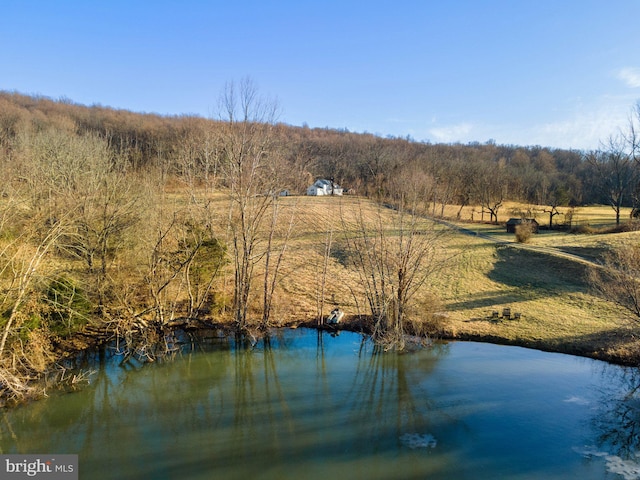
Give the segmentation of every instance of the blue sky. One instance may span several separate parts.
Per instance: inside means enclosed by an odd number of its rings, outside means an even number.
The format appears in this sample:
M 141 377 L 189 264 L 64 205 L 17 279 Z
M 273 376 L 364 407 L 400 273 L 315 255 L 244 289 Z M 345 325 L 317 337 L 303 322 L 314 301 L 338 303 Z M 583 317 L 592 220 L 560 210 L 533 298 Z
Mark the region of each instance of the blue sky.
M 225 82 L 251 77 L 263 95 L 277 98 L 281 108 L 280 121 L 294 125 L 337 128 L 437 142 L 495 141 L 501 144 L 536 145 L 590 150 L 625 126 L 635 103 L 640 99 L 640 36 L 637 31 L 640 0 L 395 0 L 256 1 L 14 0 L 0 0 L 0 89 L 55 98 L 65 97 L 82 104 L 98 104 L 141 112 L 216 116 L 217 101 Z

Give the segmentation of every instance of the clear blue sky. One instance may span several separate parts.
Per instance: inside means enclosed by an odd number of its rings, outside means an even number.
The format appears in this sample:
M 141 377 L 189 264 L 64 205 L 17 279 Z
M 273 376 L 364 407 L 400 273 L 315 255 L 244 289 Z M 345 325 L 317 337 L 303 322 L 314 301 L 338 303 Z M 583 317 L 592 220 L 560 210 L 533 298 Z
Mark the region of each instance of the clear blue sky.
M 393 1 L 213 0 L 143 1 L 129 0 L 0 0 L 0 89 L 127 109 L 132 111 L 215 116 L 218 97 L 225 83 L 251 77 L 263 95 L 278 98 L 281 109 L 280 121 L 294 125 L 338 128 L 438 142 L 484 142 L 492 138 L 496 143 L 591 149 L 626 124 L 633 106 L 640 98 L 640 0 L 397 0 Z

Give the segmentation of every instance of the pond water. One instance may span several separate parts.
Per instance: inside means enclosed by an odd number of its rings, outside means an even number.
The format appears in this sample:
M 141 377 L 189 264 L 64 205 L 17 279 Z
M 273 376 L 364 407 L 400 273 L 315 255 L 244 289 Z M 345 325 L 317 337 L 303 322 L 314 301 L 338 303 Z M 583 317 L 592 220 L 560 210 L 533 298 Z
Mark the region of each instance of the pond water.
M 456 341 L 405 354 L 381 353 L 360 335 L 342 331 L 337 337 L 312 330 L 299 329 L 275 332 L 270 341 L 247 348 L 230 339 L 215 338 L 186 344 L 175 359 L 154 364 L 119 366 L 120 357 L 107 353 L 95 357 L 90 385 L 74 393 L 52 394 L 44 400 L 2 412 L 0 453 L 78 454 L 82 479 L 313 479 L 342 478 L 391 479 L 485 479 L 506 478 L 529 479 L 627 479 L 640 478 L 640 400 L 634 391 L 640 384 L 638 370 L 613 366 L 592 360 L 513 347 Z

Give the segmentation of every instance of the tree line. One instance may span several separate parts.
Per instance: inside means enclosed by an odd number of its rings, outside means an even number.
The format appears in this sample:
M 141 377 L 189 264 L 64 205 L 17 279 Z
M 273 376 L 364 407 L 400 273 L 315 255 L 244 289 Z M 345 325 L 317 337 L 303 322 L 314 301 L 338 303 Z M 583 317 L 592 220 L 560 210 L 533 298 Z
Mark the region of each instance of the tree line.
M 609 204 L 613 207 L 637 207 L 640 200 L 636 167 L 638 156 L 637 126 L 640 115 L 636 107 L 628 126 L 622 126 L 620 134 L 605 140 L 599 149 L 589 152 L 533 146 L 498 145 L 493 142 L 461 144 L 437 144 L 324 128 L 296 127 L 277 123 L 277 116 L 271 119 L 271 133 L 281 171 L 279 188 L 302 194 L 317 177 L 334 178 L 336 182 L 361 195 L 370 196 L 388 194 L 392 180 L 406 172 L 420 174 L 429 188 L 435 214 L 441 212 L 446 205 L 482 205 L 491 219 L 495 220 L 503 201 L 513 200 L 536 205 L 575 206 L 585 204 Z M 191 182 L 214 178 L 224 184 L 226 180 L 220 169 L 220 146 L 217 139 L 227 123 L 221 118 L 207 119 L 195 116 L 165 116 L 135 113 L 96 105 L 88 107 L 69 102 L 0 91 L 0 147 L 4 158 L 10 158 L 17 141 L 25 131 L 57 130 L 80 137 L 91 135 L 102 140 L 111 153 L 118 156 L 134 171 L 153 168 L 167 175 Z

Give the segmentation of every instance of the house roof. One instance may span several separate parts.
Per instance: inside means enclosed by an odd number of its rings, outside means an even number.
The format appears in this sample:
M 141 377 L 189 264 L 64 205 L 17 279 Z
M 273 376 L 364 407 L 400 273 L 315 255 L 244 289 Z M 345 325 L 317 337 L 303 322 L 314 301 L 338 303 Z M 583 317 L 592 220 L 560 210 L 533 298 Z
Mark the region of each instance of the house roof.
M 505 223 L 508 225 L 515 225 L 520 224 L 524 222 L 529 223 L 538 223 L 535 219 L 531 218 L 524 218 L 526 219 L 520 218 L 511 218 Z
M 330 180 L 324 179 L 317 179 L 313 185 L 320 188 L 331 187 L 332 183 Z M 341 188 L 338 184 L 334 182 L 333 185 L 333 189 L 337 189 Z

